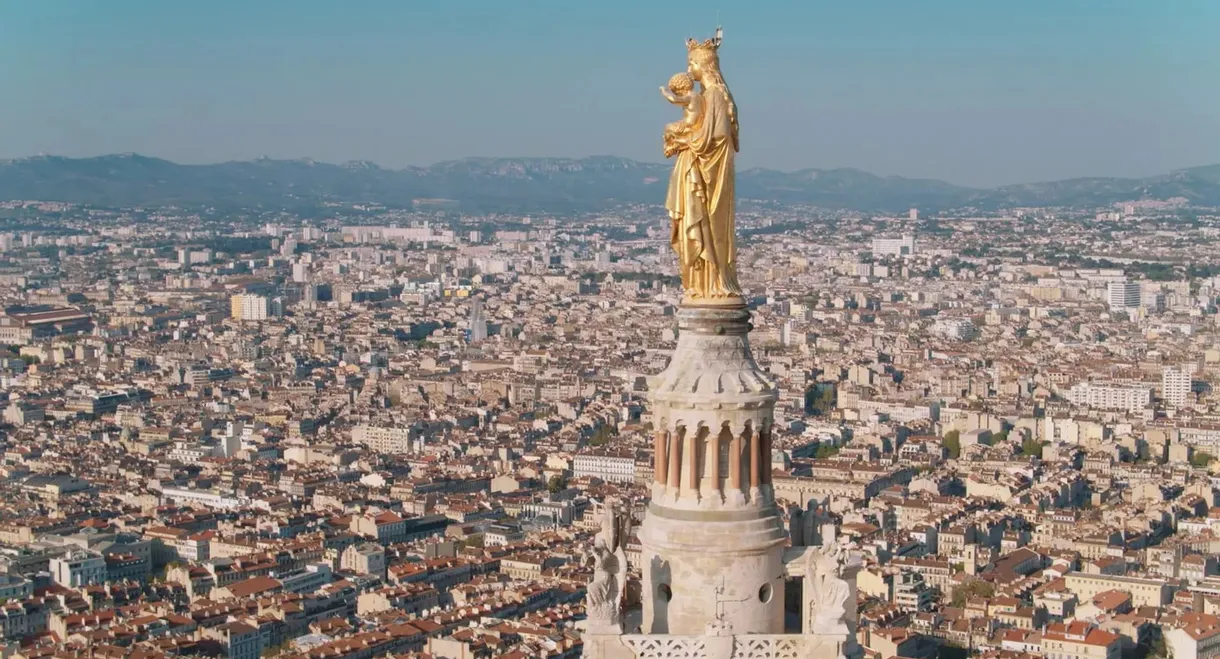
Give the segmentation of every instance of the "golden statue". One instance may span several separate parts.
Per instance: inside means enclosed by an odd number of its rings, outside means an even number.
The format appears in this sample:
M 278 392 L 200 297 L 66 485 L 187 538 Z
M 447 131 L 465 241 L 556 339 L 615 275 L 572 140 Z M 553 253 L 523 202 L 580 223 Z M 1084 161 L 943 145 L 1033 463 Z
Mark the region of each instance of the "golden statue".
M 661 91 L 667 101 L 685 108 L 682 119 L 666 125 L 663 136 L 664 156 L 675 159 L 665 204 L 671 219 L 671 243 L 679 258 L 679 266 L 686 299 L 698 303 L 736 303 L 742 299 L 736 273 L 734 160 L 738 147 L 737 107 L 719 69 L 718 51 L 721 41 L 719 28 L 716 37 L 702 42 L 688 38 L 688 72 L 675 74 Z

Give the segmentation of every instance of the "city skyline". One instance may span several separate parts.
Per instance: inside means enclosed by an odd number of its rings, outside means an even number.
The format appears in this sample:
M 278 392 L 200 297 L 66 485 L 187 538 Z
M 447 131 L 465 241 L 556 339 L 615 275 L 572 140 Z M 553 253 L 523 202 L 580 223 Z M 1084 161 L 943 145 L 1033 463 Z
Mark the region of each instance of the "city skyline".
M 1205 111 L 1215 106 L 1210 35 L 1220 4 L 1032 0 L 1019 6 L 950 0 L 717 7 L 714 3 L 384 2 L 159 3 L 115 0 L 108 3 L 28 3 L 0 13 L 0 251 L 0 640 L 11 659 L 875 659 L 1220 659 L 1220 163 L 1220 127 Z
M 309 157 L 328 162 L 369 160 L 394 169 L 468 157 L 578 157 L 603 154 L 660 162 L 655 125 L 670 115 L 655 88 L 683 64 L 680 35 L 707 36 L 717 16 L 691 26 L 692 5 L 590 7 L 543 3 L 521 7 L 372 4 L 340 13 L 315 3 L 245 7 L 223 2 L 199 9 L 126 2 L 97 9 L 32 4 L 8 9 L 0 33 L 0 56 L 18 64 L 0 71 L 0 83 L 18 101 L 0 106 L 0 159 L 47 153 L 77 157 L 130 151 L 187 163 Z M 1204 28 L 1220 9 L 1201 3 L 1177 3 L 1170 8 L 1116 2 L 1103 15 L 1078 4 L 1028 3 L 1021 8 L 981 8 L 953 0 L 941 0 L 914 8 L 888 2 L 865 8 L 779 4 L 751 8 L 728 6 L 720 11 L 732 60 L 725 71 L 751 128 L 743 135 L 741 166 L 786 170 L 856 168 L 882 175 L 938 179 L 978 187 L 1088 176 L 1142 176 L 1220 161 L 1220 122 L 1207 114 L 1216 94 L 1195 82 L 1212 77 L 1218 61 Z

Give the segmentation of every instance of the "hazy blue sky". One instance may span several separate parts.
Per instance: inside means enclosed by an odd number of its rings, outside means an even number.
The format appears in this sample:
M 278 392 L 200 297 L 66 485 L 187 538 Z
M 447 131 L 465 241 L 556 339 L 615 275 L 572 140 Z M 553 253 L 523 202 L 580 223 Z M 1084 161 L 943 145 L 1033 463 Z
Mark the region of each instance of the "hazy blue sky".
M 799 1 L 579 0 L 284 0 L 9 0 L 0 4 L 0 158 L 49 153 L 77 156 L 132 151 L 191 163 L 269 156 L 337 161 L 365 159 L 394 167 L 471 156 L 574 156 L 610 154 L 660 161 L 660 126 L 678 116 L 656 89 L 684 65 L 684 37 L 711 35 L 719 8 L 726 33 L 721 62 L 743 118 L 741 165 L 784 169 L 857 167 L 882 174 L 940 178 L 978 186 L 1089 175 L 1144 175 L 1220 160 L 1220 0 L 803 0 Z

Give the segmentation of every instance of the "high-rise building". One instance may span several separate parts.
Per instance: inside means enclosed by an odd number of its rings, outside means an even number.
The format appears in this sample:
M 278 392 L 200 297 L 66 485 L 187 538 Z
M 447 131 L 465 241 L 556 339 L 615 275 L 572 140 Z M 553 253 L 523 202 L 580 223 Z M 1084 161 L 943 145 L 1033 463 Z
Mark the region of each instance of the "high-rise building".
M 192 249 L 189 247 L 183 247 L 177 249 L 178 261 L 180 265 L 207 264 L 213 259 L 213 252 L 209 249 Z
M 469 323 L 469 343 L 477 343 L 486 340 L 488 334 L 487 323 L 483 308 L 482 299 L 477 297 L 472 300 L 468 321 Z
M 905 234 L 900 238 L 872 238 L 872 251 L 875 256 L 906 256 L 914 254 L 916 250 L 915 239 L 912 234 Z
M 1137 309 L 1141 306 L 1142 297 L 1140 283 L 1128 281 L 1118 281 L 1107 283 L 1107 302 L 1111 311 L 1127 311 Z
M 298 283 L 307 283 L 309 280 L 309 268 L 307 263 L 302 262 L 298 262 L 293 264 L 292 274 L 293 282 Z
M 239 294 L 231 297 L 231 318 L 235 320 L 250 321 L 266 320 L 271 313 L 270 300 L 265 296 L 250 294 Z
M 1163 370 L 1162 381 L 1162 398 L 1166 406 L 1173 408 L 1179 408 L 1187 405 L 1192 388 L 1192 377 L 1190 372 L 1172 367 L 1168 367 Z

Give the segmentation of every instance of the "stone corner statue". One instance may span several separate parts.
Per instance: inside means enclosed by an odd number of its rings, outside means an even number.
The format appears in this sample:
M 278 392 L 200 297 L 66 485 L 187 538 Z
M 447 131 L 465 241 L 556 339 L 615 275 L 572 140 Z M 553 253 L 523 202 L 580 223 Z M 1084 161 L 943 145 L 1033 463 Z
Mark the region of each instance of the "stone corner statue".
M 595 537 L 592 552 L 594 577 L 587 587 L 586 606 L 588 630 L 595 633 L 621 633 L 622 611 L 628 576 L 628 565 L 625 550 L 631 531 L 631 519 L 629 513 L 614 499 L 608 499 L 604 505 L 601 531 Z
M 665 204 L 671 220 L 671 244 L 678 256 L 685 303 L 734 305 L 742 303 L 736 268 L 735 221 L 735 178 L 734 159 L 739 146 L 737 108 L 720 70 L 718 55 L 721 38 L 719 28 L 716 37 L 701 42 L 688 38 L 687 72 L 675 74 L 661 91 L 666 100 L 684 108 L 682 119 L 666 125 L 663 135 L 665 157 L 675 159 Z
M 850 634 L 849 620 L 853 617 L 847 606 L 855 607 L 855 601 L 850 601 L 853 595 L 852 588 L 848 581 L 860 567 L 860 557 L 846 537 L 834 539 L 806 554 L 805 583 L 813 590 L 809 599 L 808 630 L 816 634 Z

